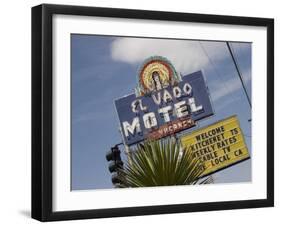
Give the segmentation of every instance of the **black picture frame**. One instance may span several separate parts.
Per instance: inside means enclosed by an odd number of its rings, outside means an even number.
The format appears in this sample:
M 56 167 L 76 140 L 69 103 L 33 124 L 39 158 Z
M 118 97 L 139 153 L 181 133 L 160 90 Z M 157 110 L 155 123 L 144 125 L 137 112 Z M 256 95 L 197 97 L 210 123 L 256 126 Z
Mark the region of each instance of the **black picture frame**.
M 56 5 L 43 4 L 32 8 L 32 218 L 42 221 L 48 221 L 112 217 L 157 214 L 218 210 L 239 209 L 247 208 L 268 207 L 274 206 L 274 19 L 230 16 L 194 14 L 172 12 L 150 11 L 125 9 Z M 155 206 L 85 210 L 79 210 L 56 212 L 52 211 L 52 134 L 52 113 L 53 107 L 52 80 L 52 19 L 54 14 L 91 16 L 102 17 L 172 21 L 235 25 L 259 26 L 267 28 L 267 140 L 267 198 L 256 200 L 216 202 L 206 203 L 184 204 L 175 204 Z

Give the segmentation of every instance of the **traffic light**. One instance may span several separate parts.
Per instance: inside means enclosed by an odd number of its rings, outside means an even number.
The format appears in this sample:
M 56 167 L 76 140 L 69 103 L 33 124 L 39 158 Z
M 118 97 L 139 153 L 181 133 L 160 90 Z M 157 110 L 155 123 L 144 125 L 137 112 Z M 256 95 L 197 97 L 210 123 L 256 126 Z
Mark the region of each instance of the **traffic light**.
M 109 164 L 109 169 L 110 173 L 114 173 L 112 175 L 112 183 L 116 186 L 118 186 L 121 182 L 119 176 L 120 178 L 120 174 L 119 170 L 122 169 L 123 169 L 123 162 L 121 158 L 121 152 L 118 147 L 117 145 L 113 147 L 112 147 L 110 151 L 106 154 L 106 160 L 111 162 Z

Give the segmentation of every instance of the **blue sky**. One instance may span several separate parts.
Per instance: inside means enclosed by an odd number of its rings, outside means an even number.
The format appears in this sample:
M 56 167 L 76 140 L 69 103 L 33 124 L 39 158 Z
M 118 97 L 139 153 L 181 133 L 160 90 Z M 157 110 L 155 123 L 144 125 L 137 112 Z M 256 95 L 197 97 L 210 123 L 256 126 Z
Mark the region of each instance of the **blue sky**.
M 114 145 L 121 142 L 121 135 L 118 129 L 118 120 L 114 104 L 114 99 L 133 93 L 136 86 L 136 76 L 140 65 L 146 58 L 155 55 L 160 55 L 169 59 L 173 64 L 178 72 L 184 75 L 199 70 L 203 71 L 210 93 L 215 115 L 198 123 L 197 129 L 237 113 L 251 156 L 251 123 L 247 121 L 251 116 L 251 110 L 244 93 L 232 60 L 224 42 L 176 40 L 135 38 L 72 34 L 71 39 L 71 51 L 72 57 L 71 61 L 72 91 L 72 170 L 72 190 L 112 188 L 111 175 L 108 170 L 108 163 L 105 158 L 105 153 Z M 238 182 L 251 181 L 251 160 L 248 160 L 214 174 L 215 183 Z M 235 55 L 249 94 L 251 94 L 251 43 L 231 43 Z

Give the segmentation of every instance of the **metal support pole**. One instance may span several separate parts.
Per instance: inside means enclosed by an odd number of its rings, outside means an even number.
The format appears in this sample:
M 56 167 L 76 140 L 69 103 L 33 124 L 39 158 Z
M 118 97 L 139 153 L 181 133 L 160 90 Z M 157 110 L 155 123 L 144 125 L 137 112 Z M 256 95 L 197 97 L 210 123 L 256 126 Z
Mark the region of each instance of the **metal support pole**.
M 127 156 L 128 160 L 128 162 L 130 165 L 131 167 L 132 165 L 132 161 L 131 152 L 129 148 L 129 146 L 128 146 L 125 144 L 124 143 L 125 152 Z
M 121 144 L 123 144 L 125 149 L 125 153 L 127 156 L 128 162 L 130 165 L 131 167 L 132 165 L 132 161 L 131 152 L 128 145 L 126 145 L 125 140 L 125 139 L 121 130 L 121 126 L 119 129 L 119 131 L 122 137 L 123 143 Z
M 227 40 L 226 44 L 230 53 L 232 59 L 234 63 L 234 65 L 236 69 L 240 80 L 244 91 L 247 98 L 248 102 L 250 106 L 250 108 L 252 108 L 251 101 L 246 89 L 246 87 L 242 78 L 242 76 L 237 63 L 233 54 L 232 50 L 228 41 Z

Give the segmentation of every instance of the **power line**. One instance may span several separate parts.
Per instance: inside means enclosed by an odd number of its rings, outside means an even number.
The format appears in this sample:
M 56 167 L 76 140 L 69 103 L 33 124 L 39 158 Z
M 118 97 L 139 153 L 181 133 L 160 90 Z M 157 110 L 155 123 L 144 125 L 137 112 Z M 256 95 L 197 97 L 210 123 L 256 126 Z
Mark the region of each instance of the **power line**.
M 220 73 L 217 69 L 217 68 L 209 55 L 206 50 L 204 46 L 201 42 L 202 41 L 198 41 L 200 45 L 201 48 L 208 59 L 208 60 L 212 66 L 213 70 L 214 70 L 216 75 L 217 75 L 218 79 L 221 80 L 223 87 L 227 93 L 228 89 L 229 90 L 227 87 L 227 86 L 224 81 L 224 79 L 222 79 L 222 77 Z M 229 94 L 232 96 L 232 93 Z
M 234 63 L 234 65 L 236 69 L 240 80 L 244 91 L 247 98 L 248 102 L 250 106 L 250 108 L 252 108 L 251 101 L 246 89 L 242 76 L 242 75 L 239 69 L 238 65 L 234 56 L 232 50 L 228 41 L 227 40 L 226 44 L 230 53 L 232 59 Z

